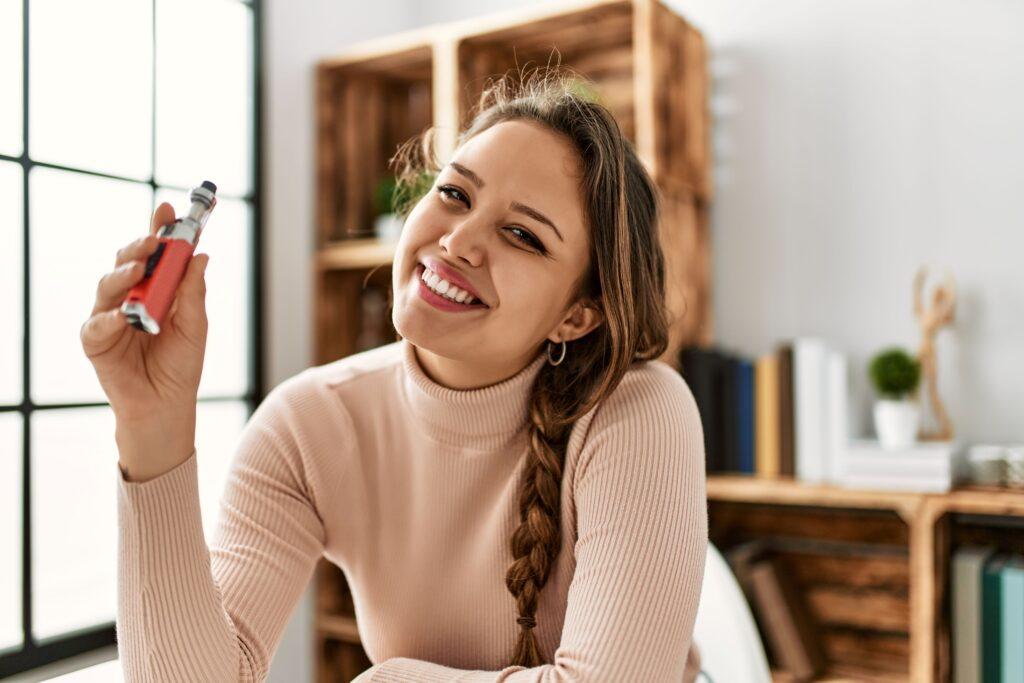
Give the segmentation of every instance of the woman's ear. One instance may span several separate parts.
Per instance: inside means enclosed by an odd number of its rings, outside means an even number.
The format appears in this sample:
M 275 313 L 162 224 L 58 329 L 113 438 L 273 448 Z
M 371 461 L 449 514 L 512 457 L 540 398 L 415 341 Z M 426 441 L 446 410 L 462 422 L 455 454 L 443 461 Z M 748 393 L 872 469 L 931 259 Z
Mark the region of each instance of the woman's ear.
M 570 313 L 554 331 L 559 340 L 572 341 L 583 337 L 604 322 L 604 317 L 599 306 L 593 302 L 588 300 L 575 303 Z

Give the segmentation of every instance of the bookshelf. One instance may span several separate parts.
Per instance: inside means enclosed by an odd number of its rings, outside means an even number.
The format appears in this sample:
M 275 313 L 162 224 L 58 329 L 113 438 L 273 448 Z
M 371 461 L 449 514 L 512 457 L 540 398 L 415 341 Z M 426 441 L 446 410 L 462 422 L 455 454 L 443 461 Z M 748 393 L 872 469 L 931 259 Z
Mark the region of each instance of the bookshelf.
M 380 239 L 374 233 L 374 185 L 390 171 L 386 164 L 401 143 L 433 125 L 441 158 L 454 150 L 456 139 L 487 80 L 515 69 L 559 62 L 586 77 L 614 116 L 657 184 L 663 202 L 660 236 L 666 257 L 667 305 L 674 319 L 663 360 L 678 369 L 678 351 L 688 344 L 711 342 L 709 209 L 713 197 L 706 52 L 703 36 L 686 21 L 656 0 L 574 1 L 551 6 L 516 9 L 463 21 L 437 24 L 360 43 L 319 61 L 316 66 L 316 212 L 313 266 L 315 363 L 323 364 L 397 339 L 383 296 L 390 302 L 391 266 L 397 242 Z M 315 656 L 318 682 L 349 681 L 371 665 L 361 645 L 349 585 L 341 569 L 322 558 L 316 569 Z
M 799 586 L 819 626 L 830 667 L 825 680 L 944 682 L 951 680 L 950 601 L 949 568 L 951 555 L 960 544 L 990 545 L 1006 552 L 1019 550 L 1024 542 L 1024 492 L 986 487 L 965 487 L 943 494 L 856 490 L 795 481 L 787 478 L 772 479 L 738 474 L 713 474 L 707 480 L 711 540 L 724 554 L 736 543 L 755 538 L 769 538 Z M 774 672 L 776 681 L 790 680 L 783 672 Z

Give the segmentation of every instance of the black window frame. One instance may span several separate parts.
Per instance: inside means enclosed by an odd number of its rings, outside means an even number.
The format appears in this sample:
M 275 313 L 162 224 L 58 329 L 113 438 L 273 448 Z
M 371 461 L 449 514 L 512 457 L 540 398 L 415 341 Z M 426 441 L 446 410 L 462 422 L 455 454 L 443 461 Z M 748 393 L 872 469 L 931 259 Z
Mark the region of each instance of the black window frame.
M 46 410 L 108 406 L 108 403 L 34 404 L 31 399 L 30 288 L 30 244 L 29 175 L 32 167 L 45 167 L 140 184 L 149 185 L 154 195 L 159 188 L 186 192 L 191 189 L 157 184 L 155 180 L 156 98 L 156 0 L 152 0 L 153 62 L 153 126 L 151 137 L 153 156 L 148 180 L 142 181 L 94 171 L 35 161 L 29 158 L 29 40 L 30 0 L 22 0 L 22 27 L 23 51 L 22 78 L 23 148 L 19 157 L 0 154 L 0 160 L 18 163 L 22 168 L 23 214 L 23 345 L 22 400 L 20 404 L 0 405 L 0 412 L 22 415 L 22 611 L 23 641 L 20 649 L 9 650 L 0 656 L 0 678 L 26 672 L 86 653 L 116 645 L 115 621 L 84 629 L 39 642 L 32 636 L 31 457 L 32 444 L 30 422 L 33 413 Z M 249 392 L 242 396 L 202 397 L 199 403 L 245 401 L 250 416 L 265 395 L 263 371 L 263 287 L 262 268 L 263 252 L 262 179 L 262 93 L 263 75 L 262 52 L 262 0 L 225 0 L 249 6 L 252 12 L 252 54 L 253 122 L 250 140 L 253 185 L 247 195 L 218 194 L 222 197 L 244 201 L 251 207 L 249 273 L 251 285 L 249 340 Z M 83 311 L 83 321 L 89 312 Z

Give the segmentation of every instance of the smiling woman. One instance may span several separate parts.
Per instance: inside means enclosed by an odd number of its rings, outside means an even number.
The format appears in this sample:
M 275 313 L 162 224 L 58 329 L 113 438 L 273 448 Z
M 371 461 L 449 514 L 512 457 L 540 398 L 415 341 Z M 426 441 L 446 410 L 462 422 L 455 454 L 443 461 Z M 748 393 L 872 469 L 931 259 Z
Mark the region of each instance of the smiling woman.
M 405 157 L 403 180 L 432 170 L 433 185 L 410 196 L 392 270 L 393 321 L 404 339 L 307 369 L 276 386 L 253 414 L 236 446 L 212 542 L 205 544 L 196 490 L 197 450 L 173 469 L 149 479 L 119 478 L 119 641 L 126 680 L 263 681 L 289 617 L 321 556 L 343 570 L 351 590 L 360 642 L 372 664 L 352 682 L 477 681 L 693 682 L 699 669 L 699 652 L 691 645 L 708 546 L 704 443 L 697 404 L 679 372 L 656 360 L 667 347 L 663 257 L 657 237 L 657 196 L 650 178 L 607 109 L 574 95 L 557 70 L 527 79 L 523 91 L 492 87 L 449 163 L 440 168 Z M 557 358 L 543 349 L 560 341 Z
M 667 347 L 667 330 L 663 254 L 657 237 L 658 195 L 653 182 L 608 110 L 573 93 L 579 74 L 557 69 L 539 69 L 517 83 L 507 76 L 489 84 L 478 102 L 474 119 L 460 137 L 451 159 L 442 165 L 435 157 L 432 131 L 405 144 L 391 160 L 399 178 L 399 213 L 406 219 L 392 271 L 394 327 L 413 347 L 421 367 L 434 382 L 457 389 L 494 384 L 530 365 L 547 342 L 550 361 L 539 372 L 529 392 L 529 450 L 518 495 L 521 517 L 511 541 L 513 561 L 504 580 L 516 603 L 521 627 L 511 664 L 534 667 L 546 660 L 533 632 L 540 591 L 546 583 L 561 545 L 558 501 L 569 438 L 582 419 L 611 395 L 634 363 L 656 359 Z M 686 653 L 695 613 L 676 614 L 680 649 L 664 656 L 679 657 Z M 471 293 L 488 304 L 476 310 L 440 297 L 452 286 Z M 701 560 L 691 565 L 688 589 L 698 586 L 705 549 L 701 542 L 686 551 Z M 686 679 L 694 678 L 699 657 L 691 647 Z M 426 175 L 435 179 L 429 191 L 417 193 L 415 184 Z M 677 523 L 702 525 L 706 520 L 690 518 Z M 679 590 L 680 586 L 651 586 L 655 590 Z M 550 355 L 560 345 L 559 361 Z M 689 482 L 697 492 L 704 482 Z

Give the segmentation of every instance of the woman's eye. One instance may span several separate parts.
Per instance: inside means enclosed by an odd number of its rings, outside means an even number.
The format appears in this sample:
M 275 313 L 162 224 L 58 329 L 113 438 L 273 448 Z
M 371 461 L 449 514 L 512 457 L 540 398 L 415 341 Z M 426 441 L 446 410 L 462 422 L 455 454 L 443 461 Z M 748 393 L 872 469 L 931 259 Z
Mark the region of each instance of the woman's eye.
M 517 227 L 509 227 L 509 231 L 518 231 L 526 237 L 517 237 L 515 238 L 540 252 L 540 253 L 544 253 L 544 247 L 532 234 L 521 228 Z
M 514 226 L 507 229 L 515 235 L 515 239 L 520 242 L 527 245 L 541 254 L 546 254 L 546 250 L 541 242 L 529 232 L 522 228 Z M 445 197 L 453 198 L 464 203 L 468 209 L 469 205 L 468 199 L 456 188 L 449 186 L 442 186 L 437 189 L 439 194 Z
M 442 195 L 448 197 L 453 197 L 459 201 L 463 201 L 468 206 L 468 201 L 461 192 L 454 188 L 447 186 L 438 187 L 438 192 Z

